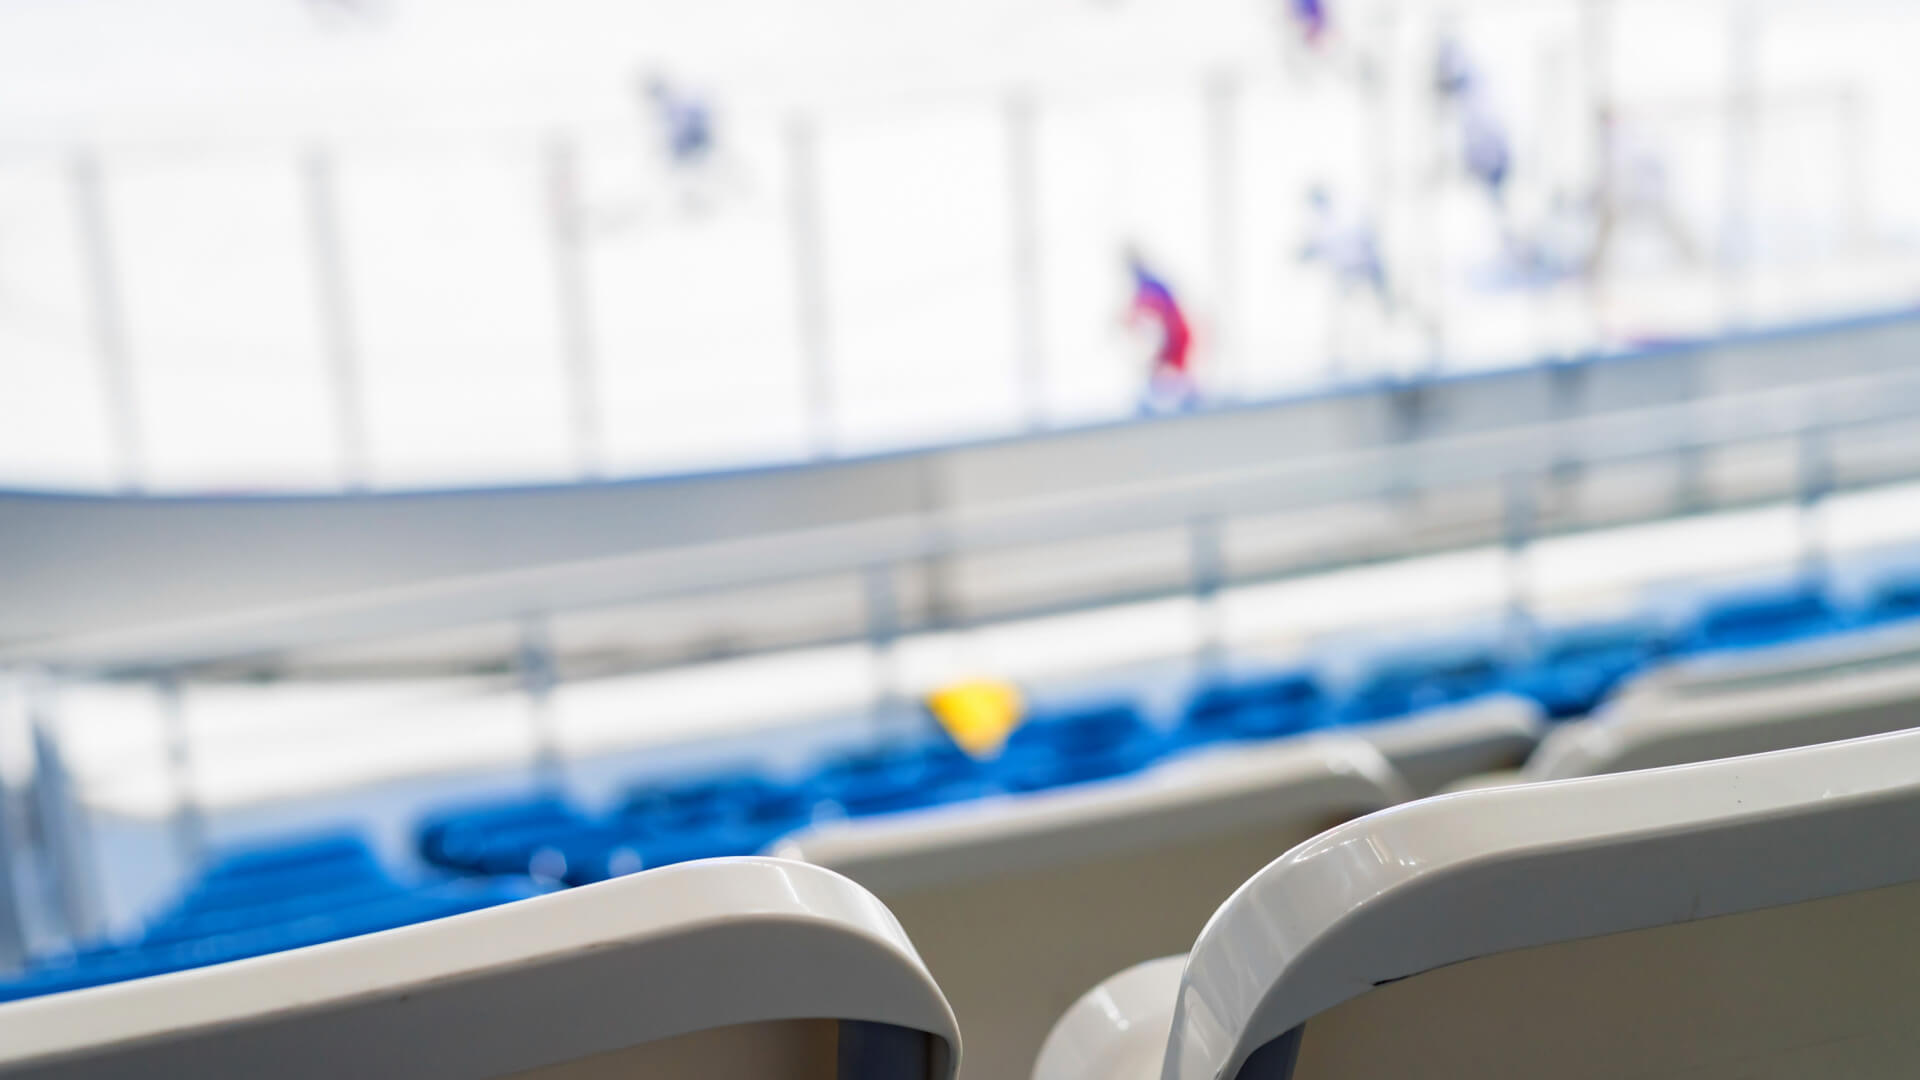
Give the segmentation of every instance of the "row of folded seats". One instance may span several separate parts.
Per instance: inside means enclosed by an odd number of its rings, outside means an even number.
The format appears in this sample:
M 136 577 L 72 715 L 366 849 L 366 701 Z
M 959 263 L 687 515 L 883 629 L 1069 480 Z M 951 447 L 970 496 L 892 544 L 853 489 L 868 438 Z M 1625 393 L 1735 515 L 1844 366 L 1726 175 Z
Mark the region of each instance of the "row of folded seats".
M 386 870 L 362 838 L 352 834 L 331 834 L 232 851 L 212 860 L 171 905 L 151 919 L 137 935 L 46 958 L 28 974 L 0 984 L 0 1000 L 11 1000 L 211 965 L 413 924 L 524 898 L 539 891 L 528 878 L 400 880 Z
M 878 747 L 832 757 L 801 779 L 780 779 L 753 770 L 649 783 L 633 789 L 609 812 L 593 815 L 558 794 L 450 810 L 427 819 L 418 830 L 418 852 L 434 874 L 403 881 L 386 870 L 357 836 L 334 836 L 222 855 L 139 935 L 55 959 L 0 987 L 1 1001 L 218 963 L 387 929 L 670 864 L 774 850 L 845 870 L 895 906 L 953 995 L 963 1017 L 979 1013 L 981 1076 L 995 1075 L 1030 1056 L 1058 995 L 1140 948 L 1165 949 L 1187 936 L 1221 894 L 1276 853 L 1331 823 L 1403 801 L 1413 794 L 1377 752 L 1350 741 L 1334 749 L 1278 736 L 1365 731 L 1378 722 L 1501 692 L 1525 694 L 1551 716 L 1579 716 L 1628 675 L 1663 657 L 1779 644 L 1920 612 L 1919 586 L 1881 590 L 1868 605 L 1845 611 L 1816 589 L 1797 586 L 1722 598 L 1678 634 L 1649 619 L 1573 628 L 1547 636 L 1526 665 L 1509 664 L 1490 648 L 1437 649 L 1388 657 L 1340 694 L 1309 669 L 1217 680 L 1192 694 L 1172 728 L 1151 724 L 1134 704 L 1119 703 L 1035 716 L 1014 731 L 1000 755 L 980 762 L 944 741 Z M 1044 793 L 1135 773 L 1180 751 L 1220 751 L 1139 807 L 1124 792 L 1093 815 L 1111 834 L 1138 833 L 1118 843 L 1080 810 L 1049 824 L 1043 802 L 1023 802 L 918 846 L 928 865 L 906 870 L 865 850 L 860 823 L 907 810 L 972 802 L 983 795 Z M 1118 921 L 1132 941 L 1079 912 L 1156 864 L 1170 877 L 1128 897 L 1135 919 Z M 1010 994 L 996 984 L 998 970 L 1028 948 L 1068 948 L 1049 978 Z M 1089 858 L 1106 860 L 1099 869 L 1049 881 L 1036 868 L 1080 866 Z M 980 850 L 1012 851 L 1025 844 L 1002 875 Z M 1275 755 L 1248 772 L 1248 746 L 1275 747 Z M 1051 946 L 1032 937 L 1056 915 Z M 995 931 L 1030 922 L 1034 933 Z
M 1080 982 L 1077 995 L 1049 1006 L 1022 986 L 1059 963 L 1057 943 L 1044 938 L 997 978 L 1003 993 L 1045 1037 L 1010 1057 L 974 1024 L 911 925 L 858 883 L 822 867 L 767 857 L 700 861 L 310 949 L 0 1007 L 0 1075 L 37 1080 L 116 1080 L 156 1076 L 568 1080 L 616 1076 L 711 1080 L 1146 1080 L 1311 1080 L 1397 1076 L 1466 1080 L 1683 1075 L 1698 1080 L 1825 1076 L 1888 1080 L 1913 1076 L 1920 1054 L 1911 1030 L 1920 979 L 1920 731 L 1908 731 L 1693 765 L 1420 799 L 1326 829 L 1223 889 L 1179 945 Z M 330 855 L 258 852 L 210 871 L 202 885 L 250 900 L 276 874 L 325 877 Z M 1130 892 L 1077 900 L 1081 920 L 1097 924 L 1143 901 L 1155 879 L 1142 872 Z
M 557 796 L 453 809 L 428 821 L 420 832 L 420 853 L 429 864 L 466 875 L 530 874 L 545 881 L 578 885 L 652 866 L 705 857 L 753 853 L 821 817 L 861 817 L 960 802 L 989 794 L 1039 791 L 1130 774 L 1174 752 L 1219 741 L 1267 739 L 1383 721 L 1503 692 L 1533 699 L 1548 717 L 1562 719 L 1588 714 L 1622 680 L 1661 658 L 1778 644 L 1920 611 L 1920 583 L 1900 582 L 1857 611 L 1847 613 L 1815 588 L 1800 586 L 1744 593 L 1710 604 L 1692 625 L 1677 633 L 1648 618 L 1564 628 L 1545 636 L 1526 662 L 1510 662 L 1491 644 L 1440 646 L 1384 656 L 1342 694 L 1310 668 L 1214 678 L 1192 693 L 1171 731 L 1152 724 L 1134 703 L 1118 702 L 1037 715 L 1016 729 L 995 759 L 978 761 L 943 739 L 879 746 L 831 757 L 802 779 L 788 780 L 748 771 L 648 784 L 632 790 L 610 814 L 593 815 Z

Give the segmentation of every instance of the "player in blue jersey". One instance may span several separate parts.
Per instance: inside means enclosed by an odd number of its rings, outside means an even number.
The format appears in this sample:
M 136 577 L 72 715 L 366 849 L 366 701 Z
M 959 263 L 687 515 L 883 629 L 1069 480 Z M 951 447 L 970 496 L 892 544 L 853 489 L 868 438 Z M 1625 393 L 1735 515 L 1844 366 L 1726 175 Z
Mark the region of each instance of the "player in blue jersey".
M 674 88 L 658 75 L 647 78 L 645 96 L 651 103 L 663 137 L 663 143 L 670 161 L 679 167 L 696 168 L 706 163 L 714 153 L 715 143 L 712 111 L 706 102 L 693 94 Z
M 1506 183 L 1512 168 L 1511 146 L 1505 125 L 1494 106 L 1484 80 L 1457 38 L 1447 35 L 1441 39 L 1435 62 L 1435 90 L 1441 100 L 1454 106 L 1457 112 L 1462 160 L 1468 172 L 1498 205 L 1504 204 Z
M 1371 222 L 1339 212 L 1327 188 L 1316 185 L 1309 190 L 1307 198 L 1310 215 L 1308 239 L 1300 254 L 1303 260 L 1324 262 L 1333 273 L 1340 291 L 1345 295 L 1361 289 L 1370 292 L 1379 304 L 1383 315 L 1391 314 L 1393 305 L 1376 233 Z
M 645 77 L 641 84 L 641 101 L 651 116 L 652 137 L 667 168 L 667 187 L 678 192 L 678 200 L 684 210 L 699 212 L 710 210 L 722 194 L 736 193 L 750 186 L 740 161 L 729 154 L 721 139 L 721 130 L 710 101 L 685 87 L 656 74 Z
M 1325 0 L 1285 0 L 1288 16 L 1307 46 L 1313 49 L 1320 48 L 1327 35 L 1329 21 Z

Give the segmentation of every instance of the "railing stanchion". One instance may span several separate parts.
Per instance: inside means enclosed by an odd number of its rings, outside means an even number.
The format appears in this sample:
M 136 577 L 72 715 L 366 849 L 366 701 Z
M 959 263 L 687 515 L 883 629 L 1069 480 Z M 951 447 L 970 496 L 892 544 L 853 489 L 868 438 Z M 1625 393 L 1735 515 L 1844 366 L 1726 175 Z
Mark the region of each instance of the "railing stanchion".
M 1503 525 L 1506 579 L 1505 617 L 1505 634 L 1509 651 L 1520 655 L 1531 650 L 1537 627 L 1529 570 L 1529 550 L 1537 528 L 1537 511 L 1534 474 L 1517 470 L 1508 474 L 1502 492 Z
M 24 773 L 24 763 L 9 763 L 9 767 L 0 768 L 0 970 L 15 970 L 24 964 L 30 953 L 25 909 L 29 901 L 23 890 L 19 872 L 31 847 L 24 820 L 26 807 L 21 794 L 7 778 L 16 766 Z M 25 733 L 27 723 L 25 677 L 18 673 L 0 670 L 0 753 L 12 758 L 17 736 Z
M 532 746 L 532 769 L 536 782 L 542 786 L 557 785 L 562 779 L 563 771 L 553 694 L 558 675 L 548 616 L 543 613 L 529 613 L 519 619 L 516 668 L 521 688 L 527 699 L 527 714 Z
M 147 485 L 145 437 L 139 411 L 125 311 L 125 302 L 101 163 L 96 153 L 84 150 L 73 157 L 67 174 L 80 241 L 80 255 L 89 295 L 89 323 L 98 368 L 107 433 L 112 446 L 117 488 L 124 492 L 137 493 Z
M 167 672 L 155 679 L 155 690 L 159 703 L 167 756 L 167 766 L 174 807 L 170 826 L 177 860 L 185 872 L 190 873 L 197 869 L 206 854 L 206 827 L 195 775 L 191 731 L 187 716 L 184 695 L 177 672 Z
M 1018 90 L 1007 97 L 1005 104 L 1007 194 L 1010 226 L 1012 305 L 1015 341 L 1026 427 L 1037 431 L 1047 425 L 1047 383 L 1042 275 L 1040 265 L 1040 194 L 1037 107 L 1030 93 Z
M 606 451 L 599 393 L 598 353 L 594 331 L 595 318 L 588 262 L 588 240 L 579 177 L 579 149 L 573 141 L 559 134 L 548 139 L 545 152 L 549 229 L 551 237 L 557 326 L 569 408 L 569 428 L 579 473 L 588 480 L 602 475 L 606 467 Z
M 1240 167 L 1238 131 L 1243 95 L 1242 81 L 1230 71 L 1218 71 L 1209 76 L 1206 87 L 1207 149 L 1209 176 L 1208 212 L 1214 297 L 1213 312 L 1215 346 L 1213 351 L 1216 385 L 1237 394 L 1243 381 L 1240 335 L 1240 235 L 1243 229 L 1240 218 Z
M 1797 516 L 1799 527 L 1801 573 L 1809 581 L 1820 582 L 1826 578 L 1828 563 L 1822 513 L 1824 501 L 1831 491 L 1834 481 L 1830 433 L 1825 427 L 1811 426 L 1802 430 L 1798 439 L 1798 481 Z
M 368 486 L 371 470 L 355 312 L 340 221 L 337 175 L 332 155 L 320 148 L 309 150 L 302 159 L 302 178 L 305 191 L 318 321 L 328 370 L 342 480 L 347 490 L 361 490 Z
M 832 365 L 828 291 L 818 176 L 818 133 L 812 121 L 803 115 L 790 118 L 786 134 L 789 188 L 788 204 L 799 346 L 801 356 L 806 427 L 813 457 L 830 458 L 837 449 L 837 404 Z
M 873 704 L 874 729 L 881 738 L 888 737 L 890 722 L 903 712 L 907 692 L 901 680 L 896 646 L 902 628 L 892 563 L 873 563 L 864 568 L 861 575 L 868 646 L 872 656 L 874 685 Z
M 1196 664 L 1203 671 L 1213 671 L 1223 666 L 1226 658 L 1226 627 L 1220 594 L 1227 577 L 1227 562 L 1222 521 L 1218 513 L 1203 513 L 1190 518 L 1187 528 L 1189 547 L 1189 584 L 1196 601 L 1198 625 L 1197 629 Z
M 87 832 L 78 793 L 66 767 L 55 731 L 57 724 L 50 673 L 41 671 L 28 681 L 26 703 L 33 755 L 33 808 L 40 827 L 44 859 L 64 930 L 74 944 L 92 941 L 102 930 Z

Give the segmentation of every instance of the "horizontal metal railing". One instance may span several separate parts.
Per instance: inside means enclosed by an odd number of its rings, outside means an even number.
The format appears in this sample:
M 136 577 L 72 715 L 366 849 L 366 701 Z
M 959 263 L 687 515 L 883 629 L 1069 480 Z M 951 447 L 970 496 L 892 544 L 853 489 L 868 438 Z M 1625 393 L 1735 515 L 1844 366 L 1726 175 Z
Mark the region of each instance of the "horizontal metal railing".
M 1477 543 L 1523 544 L 1534 535 L 1612 525 L 1758 502 L 1816 498 L 1827 491 L 1920 475 L 1920 424 L 1911 450 L 1876 468 L 1847 468 L 1844 451 L 1853 436 L 1885 428 L 1897 435 L 1920 417 L 1920 373 L 1898 372 L 1564 420 L 1478 434 L 1273 462 L 1067 496 L 1005 501 L 979 509 L 930 508 L 925 512 L 590 560 L 461 577 L 136 630 L 89 634 L 22 646 L 0 655 L 0 664 L 47 666 L 73 674 L 130 674 L 272 658 L 312 648 L 423 633 L 496 620 L 526 620 L 835 575 L 857 575 L 869 593 L 866 631 L 822 633 L 820 643 L 993 618 L 1008 618 L 1141 598 L 1142 590 L 1089 591 L 1070 600 L 972 613 L 901 600 L 901 575 L 919 582 L 969 558 L 1163 530 L 1185 530 L 1192 555 L 1184 580 L 1166 580 L 1144 595 L 1161 595 L 1279 577 L 1390 554 L 1412 554 Z M 1253 560 L 1259 568 L 1239 565 L 1220 550 L 1223 536 L 1250 519 L 1368 502 L 1396 505 L 1401 532 L 1385 547 L 1332 543 L 1344 555 Z M 1577 491 L 1584 478 L 1617 466 L 1666 466 L 1669 493 L 1621 508 L 1556 509 L 1554 492 Z M 1746 469 L 1740 483 L 1720 492 L 1697 478 L 1714 456 L 1766 446 L 1789 451 Z

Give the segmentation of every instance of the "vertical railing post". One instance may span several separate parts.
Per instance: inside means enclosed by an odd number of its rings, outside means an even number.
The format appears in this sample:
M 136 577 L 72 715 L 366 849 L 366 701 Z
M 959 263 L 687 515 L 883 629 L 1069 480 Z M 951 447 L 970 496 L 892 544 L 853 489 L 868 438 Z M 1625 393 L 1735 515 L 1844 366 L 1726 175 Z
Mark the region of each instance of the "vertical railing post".
M 29 682 L 27 704 L 33 759 L 33 811 L 39 823 L 45 861 L 64 930 L 74 944 L 94 940 L 103 928 L 98 909 L 88 838 L 79 797 L 65 764 L 55 733 L 54 696 L 49 674 L 43 672 Z
M 1219 595 L 1227 577 L 1227 565 L 1222 522 L 1218 513 L 1201 513 L 1190 518 L 1187 527 L 1189 554 L 1189 587 L 1196 601 L 1199 624 L 1195 654 L 1196 666 L 1203 672 L 1215 671 L 1224 665 L 1226 654 L 1226 631 L 1224 614 Z
M 1827 575 L 1828 563 L 1821 507 L 1835 484 L 1830 430 L 1818 425 L 1802 429 L 1797 440 L 1797 513 L 1800 537 L 1800 573 L 1807 581 L 1822 582 Z
M 347 490 L 363 490 L 368 486 L 371 470 L 360 354 L 353 297 L 349 282 L 334 158 L 328 151 L 318 147 L 307 150 L 301 162 L 319 329 L 328 370 L 341 478 Z
M 793 259 L 794 286 L 807 432 L 814 457 L 831 457 L 836 449 L 837 404 L 832 365 L 827 283 L 818 170 L 818 133 L 811 119 L 798 114 L 790 119 L 786 133 L 789 179 L 789 222 Z
M 207 840 L 204 814 L 196 781 L 191 733 L 182 687 L 177 673 L 168 672 L 156 679 L 155 688 L 160 706 L 168 774 L 174 800 L 171 829 L 177 862 L 189 873 L 197 869 L 205 856 Z
M 1030 92 L 1022 90 L 1008 95 L 1003 106 L 1006 141 L 1006 175 L 1010 230 L 1012 307 L 1017 361 L 1026 428 L 1037 430 L 1047 425 L 1047 377 L 1044 338 L 1044 312 L 1040 262 L 1040 193 L 1037 107 Z
M 1840 253 L 1850 255 L 1863 251 L 1871 237 L 1872 217 L 1869 211 L 1870 182 L 1867 169 L 1868 125 L 1862 113 L 1864 108 L 1859 92 L 1849 86 L 1840 92 L 1838 108 L 1841 114 L 1836 134 L 1842 173 L 1840 189 L 1842 241 Z
M 867 639 L 873 662 L 874 694 L 872 699 L 875 734 L 883 739 L 891 733 L 888 729 L 893 718 L 901 714 L 906 691 L 899 676 L 896 650 L 901 620 L 892 564 L 883 562 L 867 565 L 861 573 Z
M 1206 119 L 1209 241 L 1214 293 L 1215 387 L 1238 391 L 1242 372 L 1240 325 L 1240 169 L 1238 132 L 1243 90 L 1240 80 L 1230 71 L 1216 71 L 1208 77 L 1206 88 Z
M 521 688 L 526 697 L 532 746 L 532 769 L 536 783 L 542 786 L 557 786 L 562 779 L 563 772 L 553 694 L 558 675 L 548 616 L 540 613 L 528 613 L 519 620 L 516 668 Z
M 95 151 L 80 151 L 69 161 L 68 180 L 80 243 L 80 259 L 90 299 L 89 325 L 101 384 L 104 417 L 119 491 L 138 492 L 146 485 L 145 439 L 135 388 L 123 290 L 101 162 Z
M 603 476 L 606 466 L 606 451 L 599 395 L 599 373 L 591 279 L 588 266 L 588 239 L 579 176 L 579 152 L 575 141 L 555 133 L 544 145 L 548 225 L 551 242 L 556 321 L 567 395 L 569 432 L 578 472 L 584 480 Z
M 0 972 L 18 970 L 29 956 L 28 937 L 25 910 L 27 899 L 23 893 L 20 871 L 30 847 L 22 818 L 24 814 L 20 794 L 6 778 L 11 768 L 0 768 Z M 25 729 L 25 681 L 16 673 L 0 670 L 0 753 L 10 757 L 16 734 Z
M 1537 501 L 1535 495 L 1535 473 L 1522 471 L 1507 473 L 1502 491 L 1503 543 L 1506 559 L 1505 635 L 1508 651 L 1517 658 L 1524 655 L 1533 648 L 1536 623 L 1528 562 L 1529 548 L 1537 528 Z
M 1612 0 L 1583 0 L 1580 9 L 1579 41 L 1582 50 L 1590 131 L 1588 140 L 1595 197 L 1600 213 L 1611 214 L 1615 197 L 1612 159 L 1616 139 L 1608 131 L 1605 119 L 1613 109 L 1612 76 Z M 1602 259 L 1607 253 L 1598 249 L 1590 252 L 1586 286 L 1592 337 L 1590 348 L 1601 352 L 1608 346 L 1612 328 L 1606 274 L 1608 268 Z
M 1724 140 L 1724 210 L 1720 256 L 1723 321 L 1731 329 L 1745 325 L 1750 315 L 1750 266 L 1756 241 L 1753 232 L 1756 129 L 1759 85 L 1759 14 L 1754 0 L 1734 0 L 1728 9 L 1728 78 Z

